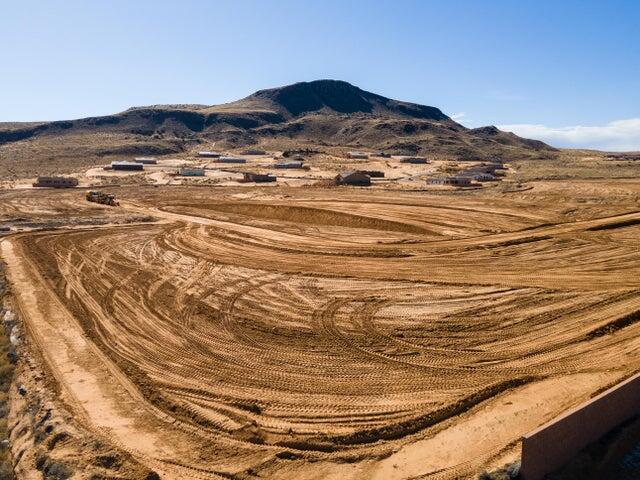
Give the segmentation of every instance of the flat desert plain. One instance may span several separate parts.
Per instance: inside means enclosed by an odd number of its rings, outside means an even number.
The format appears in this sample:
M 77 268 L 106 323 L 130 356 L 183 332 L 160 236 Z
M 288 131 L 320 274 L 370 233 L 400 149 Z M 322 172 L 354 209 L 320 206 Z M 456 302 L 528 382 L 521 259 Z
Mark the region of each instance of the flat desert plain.
M 444 189 L 429 192 L 318 186 L 124 186 L 111 188 L 122 204 L 112 208 L 85 202 L 83 190 L 5 190 L 0 193 L 0 214 L 5 220 L 29 218 L 33 226 L 3 237 L 0 246 L 28 344 L 46 374 L 28 389 L 54 389 L 58 400 L 83 429 L 167 479 L 197 478 L 356 479 L 476 478 L 478 472 L 518 459 L 521 435 L 637 371 L 640 364 L 640 295 L 640 180 L 532 180 L 520 188 Z

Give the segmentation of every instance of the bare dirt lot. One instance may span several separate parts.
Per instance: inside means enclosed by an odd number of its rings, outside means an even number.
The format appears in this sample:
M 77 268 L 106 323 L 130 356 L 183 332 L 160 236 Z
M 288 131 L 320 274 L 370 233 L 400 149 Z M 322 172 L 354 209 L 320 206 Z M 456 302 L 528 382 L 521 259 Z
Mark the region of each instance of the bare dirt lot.
M 85 426 L 166 478 L 396 479 L 473 477 L 479 470 L 517 459 L 520 436 L 636 370 L 640 364 L 640 326 L 628 318 L 640 309 L 640 180 L 594 180 L 533 181 L 514 191 L 498 188 L 457 191 L 409 192 L 346 188 L 133 186 L 114 188 L 122 207 L 114 208 L 86 204 L 81 191 L 6 191 L 1 194 L 0 219 L 37 218 L 39 227 L 53 221 L 56 230 L 25 230 L 4 238 L 0 247 L 27 330 L 60 389 L 60 398 Z

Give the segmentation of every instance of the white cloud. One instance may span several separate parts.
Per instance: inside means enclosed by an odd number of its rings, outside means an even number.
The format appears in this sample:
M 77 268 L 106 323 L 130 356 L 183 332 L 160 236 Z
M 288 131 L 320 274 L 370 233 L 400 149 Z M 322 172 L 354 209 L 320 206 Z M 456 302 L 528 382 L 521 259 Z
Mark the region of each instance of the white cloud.
M 470 128 L 475 128 L 477 122 L 471 118 L 468 118 L 467 113 L 465 112 L 460 112 L 450 115 L 449 116 L 449 117 L 458 123 L 462 124 L 467 127 Z
M 613 121 L 603 126 L 583 126 L 549 127 L 544 125 L 526 124 L 498 125 L 501 130 L 512 132 L 523 137 L 541 140 L 556 147 L 585 148 L 612 151 L 623 151 L 640 150 L 640 117 L 622 120 Z

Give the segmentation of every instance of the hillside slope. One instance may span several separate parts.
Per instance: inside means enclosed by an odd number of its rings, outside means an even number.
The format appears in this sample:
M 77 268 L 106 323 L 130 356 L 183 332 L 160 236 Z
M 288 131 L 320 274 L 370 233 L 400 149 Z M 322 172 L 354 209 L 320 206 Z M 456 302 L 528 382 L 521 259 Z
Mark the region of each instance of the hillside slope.
M 65 121 L 22 123 L 0 123 L 0 173 L 9 177 L 30 176 L 88 165 L 134 155 L 160 155 L 189 151 L 215 141 L 218 147 L 228 149 L 250 145 L 262 145 L 269 148 L 286 148 L 312 146 L 339 146 L 383 149 L 393 153 L 428 154 L 442 154 L 462 159 L 500 157 L 507 159 L 533 157 L 555 150 L 541 142 L 524 139 L 491 127 L 468 129 L 454 121 L 437 108 L 394 100 L 368 92 L 342 81 L 319 80 L 259 91 L 239 101 L 220 105 L 159 105 L 132 108 L 118 114 Z

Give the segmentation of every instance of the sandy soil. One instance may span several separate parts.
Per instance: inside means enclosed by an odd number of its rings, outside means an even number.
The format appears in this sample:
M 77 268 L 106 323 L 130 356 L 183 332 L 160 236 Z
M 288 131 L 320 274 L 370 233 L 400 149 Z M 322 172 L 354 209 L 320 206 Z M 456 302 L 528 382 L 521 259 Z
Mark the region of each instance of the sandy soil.
M 429 185 L 425 181 L 432 176 L 453 175 L 472 176 L 477 173 L 475 169 L 488 166 L 489 162 L 469 160 L 462 162 L 432 157 L 428 164 L 410 164 L 402 162 L 403 156 L 384 158 L 372 156 L 363 160 L 347 158 L 346 152 L 326 152 L 309 154 L 304 157 L 304 168 L 294 169 L 281 169 L 274 167 L 278 162 L 293 160 L 282 156 L 282 152 L 276 151 L 263 155 L 245 155 L 228 151 L 227 154 L 244 158 L 246 163 L 222 163 L 213 158 L 197 157 L 197 151 L 183 153 L 179 156 L 173 155 L 156 156 L 157 164 L 144 164 L 144 171 L 116 171 L 108 169 L 109 163 L 106 159 L 100 164 L 68 175 L 77 178 L 83 188 L 113 187 L 121 185 L 199 185 L 232 187 L 236 186 L 253 187 L 253 183 L 242 184 L 244 172 L 269 174 L 277 177 L 277 184 L 285 187 L 298 187 L 330 182 L 342 171 L 367 170 L 383 172 L 384 178 L 373 178 L 371 189 L 403 191 L 449 191 L 464 188 L 482 188 L 493 189 L 502 184 L 503 177 L 497 176 L 496 181 L 474 182 L 472 187 L 460 187 Z M 0 179 L 0 188 L 30 188 L 36 177 L 24 178 Z M 204 177 L 184 177 L 176 175 L 179 167 L 205 168 Z M 276 184 L 267 184 L 263 187 L 274 187 Z M 506 169 L 510 170 L 509 164 L 502 164 Z M 124 159 L 133 161 L 134 157 Z
M 12 192 L 0 208 L 1 215 L 38 215 L 41 221 L 62 216 L 111 220 L 120 216 L 154 216 L 156 223 L 36 231 L 5 237 L 0 245 L 25 323 L 61 387 L 61 397 L 85 424 L 167 478 L 468 478 L 495 460 L 516 457 L 521 435 L 639 368 L 640 325 L 620 325 L 619 319 L 640 309 L 640 257 L 637 248 L 640 231 L 639 181 L 532 181 L 525 189 L 502 193 L 496 188 L 475 191 L 418 193 L 349 188 L 123 187 L 117 190 L 122 206 L 117 210 L 87 206 L 79 192 Z

